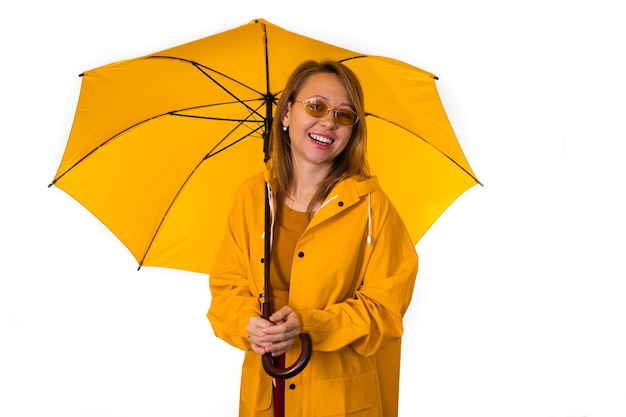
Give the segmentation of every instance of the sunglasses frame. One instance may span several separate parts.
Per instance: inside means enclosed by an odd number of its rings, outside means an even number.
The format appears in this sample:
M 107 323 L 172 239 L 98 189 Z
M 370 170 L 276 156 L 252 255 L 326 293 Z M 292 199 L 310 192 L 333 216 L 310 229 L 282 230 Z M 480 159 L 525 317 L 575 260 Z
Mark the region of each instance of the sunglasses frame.
M 329 103 L 317 98 L 311 98 L 300 101 L 297 101 L 303 104 L 305 112 L 309 115 L 316 118 L 323 118 L 327 116 L 330 111 L 333 111 L 334 117 L 337 122 L 341 125 L 350 127 L 356 125 L 359 120 L 358 114 L 352 109 L 348 107 L 340 108 L 335 109 L 331 107 Z M 312 102 L 319 103 L 323 104 L 326 108 L 324 114 L 320 116 L 312 115 L 307 105 Z M 348 111 L 354 114 L 355 120 L 353 123 L 349 124 L 342 123 L 337 116 L 339 111 L 343 111 L 344 112 Z

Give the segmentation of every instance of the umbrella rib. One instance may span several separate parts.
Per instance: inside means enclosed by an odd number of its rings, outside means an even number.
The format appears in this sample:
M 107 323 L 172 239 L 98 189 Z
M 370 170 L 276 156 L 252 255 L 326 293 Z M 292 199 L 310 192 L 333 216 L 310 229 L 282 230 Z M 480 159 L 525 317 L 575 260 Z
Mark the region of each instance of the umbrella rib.
M 221 83 L 216 80 L 213 76 L 207 72 L 210 71 L 238 84 L 239 85 L 252 91 L 262 97 L 265 95 L 240 81 L 233 78 L 210 67 L 204 65 L 198 62 L 178 57 L 162 55 L 153 55 L 145 58 L 169 59 L 176 60 L 190 64 L 198 70 L 213 82 L 241 104 L 246 107 L 251 111 L 256 112 L 243 101 L 234 94 Z
M 178 111 L 170 113 L 171 116 L 200 119 L 216 121 L 239 122 L 239 123 L 252 122 L 256 122 L 260 124 L 264 122 L 247 119 L 224 118 L 204 116 L 184 114 L 181 114 Z
M 87 158 L 92 155 L 98 150 L 125 133 L 143 124 L 155 119 L 166 116 L 173 116 L 195 118 L 210 120 L 221 121 L 238 122 L 237 126 L 241 126 L 243 123 L 250 122 L 258 123 L 262 125 L 263 121 L 246 118 L 247 119 L 222 118 L 201 116 L 182 114 L 181 112 L 225 104 L 229 104 L 229 102 L 197 106 L 176 110 L 171 110 L 161 114 L 153 116 L 138 122 L 118 132 L 103 142 L 83 156 L 65 171 L 55 178 L 53 180 L 47 187 L 50 187 Z M 244 104 L 247 109 L 248 108 L 252 114 L 258 114 L 258 112 L 249 106 Z M 258 131 L 258 128 L 251 131 L 248 135 Z M 239 99 L 238 102 L 243 104 Z
M 263 94 L 251 87 L 238 80 L 235 79 L 219 71 L 195 61 L 183 58 L 173 56 L 161 55 L 152 55 L 145 58 L 148 59 L 168 59 L 181 61 L 193 65 L 206 75 L 210 77 L 205 71 L 199 68 L 203 68 L 214 73 L 219 75 L 236 83 L 260 95 L 264 95 Z
M 360 54 L 362 55 L 357 55 L 345 58 L 339 60 L 339 62 L 344 63 L 351 60 L 371 57 L 368 55 Z
M 259 127 L 246 134 L 235 141 L 232 142 L 223 148 L 220 149 L 216 152 L 212 152 L 216 149 L 217 145 L 211 151 L 205 155 L 189 174 L 187 178 L 183 182 L 172 199 L 168 207 L 164 213 L 157 227 L 154 232 L 141 260 L 140 260 L 138 269 L 140 269 L 144 262 L 155 240 L 175 202 L 176 202 L 179 196 L 192 177 L 204 161 L 224 151 L 240 142 L 258 131 L 262 126 Z M 229 132 L 218 144 L 223 142 L 230 134 Z
M 211 153 L 220 146 L 234 131 L 245 123 L 250 121 L 249 119 L 227 119 L 211 118 L 202 116 L 179 114 L 173 114 L 173 115 L 181 117 L 198 118 L 212 120 L 220 120 L 235 121 L 239 123 L 235 127 L 227 134 L 226 134 L 222 140 L 218 141 L 205 157 L 203 160 L 211 156 L 215 155 L 224 150 L 237 143 L 256 132 L 264 126 L 263 121 L 259 121 L 253 120 L 252 121 L 258 123 L 259 125 L 244 136 L 228 145 L 217 152 Z M 254 110 L 250 109 L 251 114 L 259 114 Z
M 200 164 L 207 159 L 214 156 L 231 147 L 235 145 L 258 131 L 263 127 L 261 126 L 260 126 L 255 129 L 233 142 L 232 142 L 223 148 L 215 152 L 213 152 L 217 147 L 217 145 L 221 144 L 230 134 L 225 136 L 210 152 L 205 155 L 200 163 Z
M 64 176 L 68 173 L 79 164 L 87 158 L 92 155 L 98 150 L 113 140 L 117 137 L 139 125 L 156 118 L 169 114 L 169 113 L 159 115 L 155 116 L 136 123 L 124 129 L 110 137 L 93 149 L 83 156 L 65 171 L 62 173 L 51 182 L 48 187 L 53 185 Z
M 226 135 L 225 135 L 223 139 L 217 142 L 213 147 L 205 156 L 202 160 L 203 161 L 215 155 L 216 155 L 232 146 L 238 143 L 244 139 L 259 131 L 263 126 L 261 125 L 252 130 L 237 140 L 233 142 L 222 148 L 216 152 L 214 152 L 237 128 L 244 123 L 240 123 L 234 128 Z
M 478 184 L 478 185 L 483 186 L 483 184 L 471 173 L 451 157 L 444 152 L 442 150 L 435 146 L 426 139 L 420 135 L 410 130 L 399 124 L 392 121 L 379 116 L 372 113 L 366 113 L 366 117 L 373 117 L 384 121 L 397 127 L 410 133 L 420 139 L 427 144 L 436 150 L 464 172 Z

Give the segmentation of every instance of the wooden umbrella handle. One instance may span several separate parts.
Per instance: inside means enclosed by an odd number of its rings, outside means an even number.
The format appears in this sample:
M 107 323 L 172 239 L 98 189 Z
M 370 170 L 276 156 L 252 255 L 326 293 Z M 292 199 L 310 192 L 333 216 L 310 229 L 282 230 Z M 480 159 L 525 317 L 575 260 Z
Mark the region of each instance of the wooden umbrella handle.
M 312 353 L 312 343 L 310 335 L 307 333 L 300 333 L 300 337 L 302 345 L 302 350 L 300 355 L 296 361 L 291 366 L 284 368 L 280 368 L 275 365 L 272 355 L 268 353 L 262 356 L 262 363 L 266 373 L 274 378 L 281 379 L 286 379 L 291 378 L 297 375 L 305 368 L 309 361 Z

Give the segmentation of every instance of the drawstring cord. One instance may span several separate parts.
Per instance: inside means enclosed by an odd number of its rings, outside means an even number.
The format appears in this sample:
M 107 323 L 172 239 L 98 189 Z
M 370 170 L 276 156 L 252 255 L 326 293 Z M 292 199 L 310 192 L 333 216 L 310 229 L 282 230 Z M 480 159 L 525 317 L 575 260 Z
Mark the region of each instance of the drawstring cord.
M 371 233 L 371 193 L 368 193 L 368 231 L 367 242 L 368 246 L 371 246 L 371 240 L 372 242 Z
M 338 198 L 338 194 L 337 194 L 323 202 L 321 206 L 315 211 L 315 214 L 325 206 L 331 203 L 334 199 Z

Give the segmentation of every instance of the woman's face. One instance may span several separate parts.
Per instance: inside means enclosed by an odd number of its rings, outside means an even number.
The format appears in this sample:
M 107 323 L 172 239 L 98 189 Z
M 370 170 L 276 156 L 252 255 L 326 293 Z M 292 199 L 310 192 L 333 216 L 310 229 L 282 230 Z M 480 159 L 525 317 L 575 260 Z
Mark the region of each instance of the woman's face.
M 336 122 L 334 110 L 328 111 L 326 115 L 320 118 L 309 115 L 305 110 L 303 101 L 313 98 L 322 101 L 333 109 L 346 108 L 352 109 L 346 90 L 337 75 L 330 73 L 318 73 L 310 76 L 303 85 L 301 90 L 294 101 L 289 104 L 287 114 L 282 118 L 283 126 L 287 126 L 291 142 L 291 148 L 295 167 L 313 164 L 330 168 L 334 159 L 344 150 L 348 143 L 354 126 L 346 126 Z

